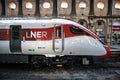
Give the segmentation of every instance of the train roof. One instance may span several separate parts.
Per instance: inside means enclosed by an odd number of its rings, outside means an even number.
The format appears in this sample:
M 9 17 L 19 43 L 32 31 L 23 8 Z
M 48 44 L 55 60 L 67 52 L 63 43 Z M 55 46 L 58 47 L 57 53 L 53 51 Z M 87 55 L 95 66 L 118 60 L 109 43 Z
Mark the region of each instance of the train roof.
M 75 22 L 71 20 L 59 18 L 0 18 L 0 25 L 15 25 L 13 24 L 18 25 L 25 25 L 23 24 L 28 25 L 35 24 L 35 25 L 39 24 L 37 25 L 41 24 L 40 25 L 48 24 L 52 25 L 57 24 L 70 24 L 75 25 L 81 27 L 81 29 L 85 30 L 87 32 L 96 38 L 98 38 L 95 34 L 86 28 L 76 22 Z
M 67 19 L 57 18 L 0 18 L 0 24 L 4 24 L 7 23 L 5 24 L 14 23 L 20 23 L 24 24 L 33 23 L 52 23 L 55 24 L 53 23 L 58 24 L 70 24 L 81 25 L 73 21 Z

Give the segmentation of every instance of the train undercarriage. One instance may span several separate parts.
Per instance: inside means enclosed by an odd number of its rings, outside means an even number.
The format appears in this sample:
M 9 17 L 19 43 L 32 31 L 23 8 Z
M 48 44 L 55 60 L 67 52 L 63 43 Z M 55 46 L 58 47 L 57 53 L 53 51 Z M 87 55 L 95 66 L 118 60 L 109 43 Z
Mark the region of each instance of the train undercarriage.
M 54 65 L 58 67 L 62 67 L 63 65 L 74 66 L 78 66 L 91 65 L 96 64 L 94 63 L 98 62 L 96 63 L 101 62 L 102 59 L 99 58 L 94 56 L 95 57 L 91 56 L 67 56 L 69 55 L 63 56 L 58 56 L 58 55 L 54 57 L 48 57 L 41 55 L 1 55 L 0 58 L 0 62 L 3 63 L 26 63 L 31 65 L 29 66 L 32 66 L 36 68 L 41 67 L 47 66 L 51 66 Z

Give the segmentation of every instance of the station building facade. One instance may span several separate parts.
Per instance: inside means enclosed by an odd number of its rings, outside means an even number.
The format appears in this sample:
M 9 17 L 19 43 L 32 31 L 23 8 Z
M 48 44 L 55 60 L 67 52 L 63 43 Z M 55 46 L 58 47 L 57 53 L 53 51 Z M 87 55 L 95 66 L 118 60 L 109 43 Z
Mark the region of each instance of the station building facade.
M 26 18 L 30 17 L 31 18 L 54 18 L 55 17 L 60 18 L 64 18 L 76 21 L 77 22 L 85 27 L 89 29 L 99 36 L 103 41 L 109 45 L 120 45 L 120 0 L 0 0 L 0 18 L 10 18 L 8 17 L 12 18 L 21 17 Z

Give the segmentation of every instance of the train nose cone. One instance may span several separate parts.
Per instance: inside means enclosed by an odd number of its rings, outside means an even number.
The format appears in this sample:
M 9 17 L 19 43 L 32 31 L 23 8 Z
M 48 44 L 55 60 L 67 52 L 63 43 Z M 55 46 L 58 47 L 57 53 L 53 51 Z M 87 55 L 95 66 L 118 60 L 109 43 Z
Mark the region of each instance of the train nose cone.
M 103 58 L 107 58 L 111 55 L 111 51 L 109 47 L 108 46 L 104 46 L 105 50 L 106 50 L 106 54 L 99 57 Z

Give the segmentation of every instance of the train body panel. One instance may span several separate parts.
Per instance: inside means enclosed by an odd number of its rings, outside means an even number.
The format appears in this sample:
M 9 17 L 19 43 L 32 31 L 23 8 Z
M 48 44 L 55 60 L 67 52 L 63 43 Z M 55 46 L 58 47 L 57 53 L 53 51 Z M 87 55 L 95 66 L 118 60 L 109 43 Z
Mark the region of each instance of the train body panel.
M 98 56 L 102 55 L 100 54 L 105 55 L 106 51 L 103 47 L 104 46 L 100 44 L 97 40 L 93 39 L 90 37 L 83 36 L 78 38 L 74 37 L 70 39 L 72 40 L 69 40 L 69 38 L 65 39 L 64 48 L 63 52 L 59 53 L 61 52 L 56 52 L 52 49 L 53 47 L 53 42 L 51 40 L 47 41 L 28 41 L 22 42 L 22 48 L 23 46 L 22 52 L 25 54 L 36 54 L 47 55 L 45 56 L 50 55 L 94 55 Z M 57 40 L 58 43 L 60 40 Z
M 57 55 L 61 56 L 68 55 L 89 56 L 102 56 L 107 55 L 109 54 L 103 44 L 101 44 L 98 37 L 93 33 L 84 27 L 72 21 L 67 20 L 63 19 L 54 19 L 42 20 L 36 19 L 31 20 L 17 19 L 7 20 L 1 19 L 0 22 L 0 54 L 16 54 L 35 55 L 44 55 L 47 57 L 55 56 Z
M 70 41 L 69 38 L 67 38 L 63 41 L 65 41 L 64 46 L 64 51 L 60 53 L 61 52 L 57 52 L 53 51 L 53 42 L 52 40 L 46 41 L 22 41 L 21 44 L 22 49 L 21 54 L 27 54 L 42 55 L 47 55 L 45 56 L 50 55 L 93 55 L 100 56 L 102 54 L 103 56 L 106 52 L 102 45 L 96 40 L 90 37 L 82 36 L 81 37 L 77 38 L 79 37 L 72 37 Z M 11 54 L 9 46 L 9 41 L 1 41 L 1 45 L 4 45 L 0 47 L 1 51 L 0 49 L 1 52 L 0 53 L 9 54 L 7 53 Z M 61 40 L 57 40 L 58 42 Z
M 9 45 L 9 41 L 0 41 L 0 55 L 1 53 L 4 54 L 10 54 L 11 53 L 10 50 Z

